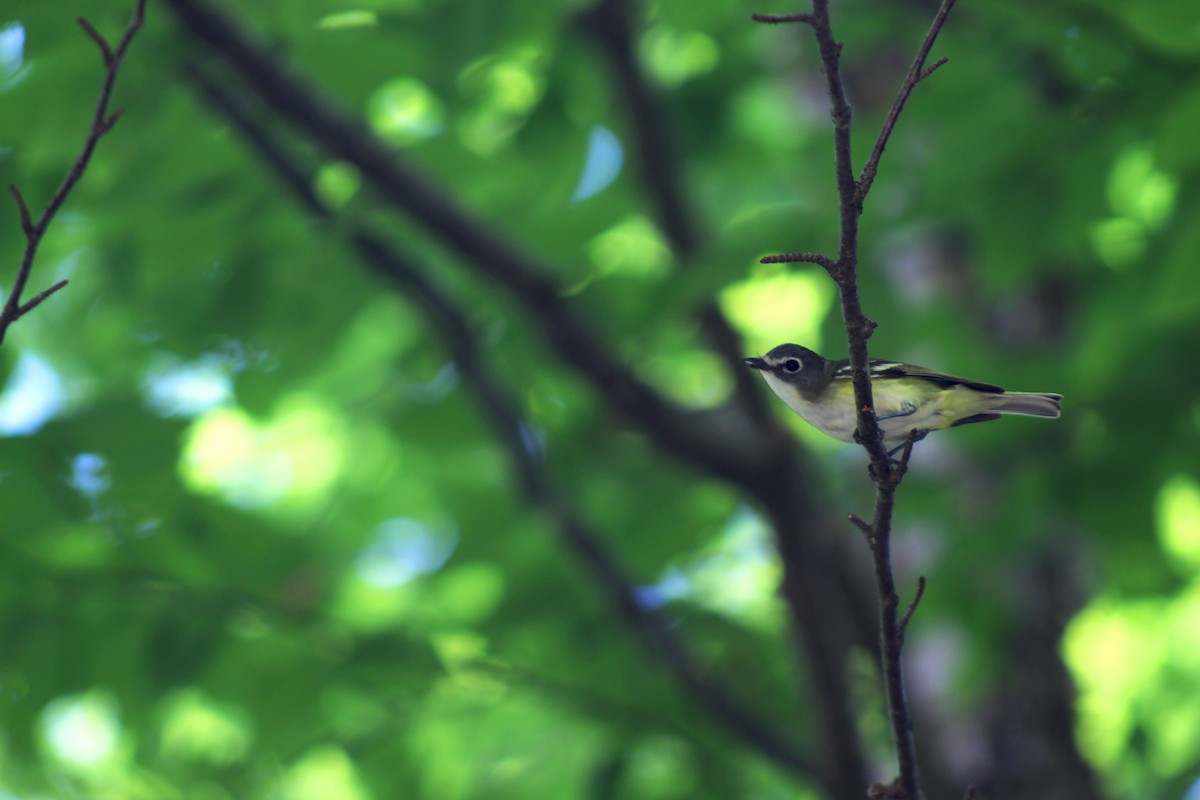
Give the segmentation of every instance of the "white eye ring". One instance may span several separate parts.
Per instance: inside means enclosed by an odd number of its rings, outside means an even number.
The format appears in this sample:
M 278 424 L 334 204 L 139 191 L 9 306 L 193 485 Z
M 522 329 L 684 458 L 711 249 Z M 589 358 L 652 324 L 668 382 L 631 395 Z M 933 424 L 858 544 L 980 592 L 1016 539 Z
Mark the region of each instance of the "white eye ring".
M 798 359 L 792 358 L 785 361 L 783 365 L 784 370 L 789 373 L 798 373 L 802 368 L 802 364 Z

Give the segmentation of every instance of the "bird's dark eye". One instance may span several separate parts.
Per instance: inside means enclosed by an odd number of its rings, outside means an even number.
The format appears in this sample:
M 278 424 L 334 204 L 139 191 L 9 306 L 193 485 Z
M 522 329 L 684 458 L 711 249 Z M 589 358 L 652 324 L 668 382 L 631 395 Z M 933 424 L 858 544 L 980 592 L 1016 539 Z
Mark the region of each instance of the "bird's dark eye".
M 800 371 L 802 365 L 799 360 L 792 358 L 784 362 L 783 366 L 785 371 L 789 373 L 795 373 Z

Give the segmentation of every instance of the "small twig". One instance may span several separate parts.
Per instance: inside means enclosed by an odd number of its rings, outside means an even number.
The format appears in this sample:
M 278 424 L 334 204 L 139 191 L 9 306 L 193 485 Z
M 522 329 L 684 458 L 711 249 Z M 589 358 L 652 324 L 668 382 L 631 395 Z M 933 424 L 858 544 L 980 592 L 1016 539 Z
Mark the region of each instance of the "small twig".
M 756 22 L 768 24 L 800 23 L 813 24 L 813 15 L 809 13 L 778 14 L 766 14 L 756 13 L 752 15 L 752 20 Z
M 935 72 L 938 69 L 950 60 L 946 57 L 940 58 L 920 73 L 917 79 L 918 83 L 922 82 Z
M 76 20 L 81 28 L 94 40 L 101 51 L 105 67 L 111 67 L 114 55 L 107 41 L 91 24 L 87 19 L 80 17 Z
M 24 235 L 28 238 L 34 236 L 34 230 L 33 225 L 28 207 L 17 186 L 9 184 L 9 189 L 18 207 L 19 214 L 21 225 Z
M 836 262 L 822 254 L 811 252 L 795 252 L 761 257 L 760 263 L 766 264 L 781 263 L 811 263 L 819 265 L 832 275 L 837 268 Z
M 117 48 L 113 49 L 105 38 L 85 19 L 80 18 L 79 24 L 100 49 L 105 64 L 106 74 L 89 131 L 82 150 L 61 184 L 51 197 L 39 218 L 34 222 L 24 198 L 15 186 L 10 186 L 10 191 L 17 203 L 26 244 L 14 284 L 0 313 L 0 343 L 2 343 L 9 327 L 25 314 L 66 285 L 65 280 L 40 293 L 30 301 L 22 303 L 22 299 L 38 249 L 53 219 L 86 170 L 99 140 L 110 131 L 121 115 L 119 110 L 110 114 L 108 109 L 117 76 L 125 53 L 144 20 L 146 0 L 138 0 L 134 13 Z
M 943 0 L 941 5 L 929 29 L 886 117 L 874 146 L 863 168 L 857 190 L 857 200 L 860 211 L 877 173 L 879 162 L 899 116 L 916 85 L 928 77 L 938 68 L 947 62 L 947 58 L 941 58 L 926 69 L 925 64 L 933 45 L 954 5 L 957 0 Z
M 101 121 L 101 135 L 108 133 L 116 124 L 124 113 L 124 108 L 120 108 Z
M 915 443 L 923 439 L 927 432 L 919 429 L 914 429 L 909 432 L 902 450 L 900 459 L 895 463 L 893 468 L 884 480 L 890 488 L 894 490 L 906 475 Z
M 860 517 L 853 513 L 849 513 L 848 518 L 867 538 L 868 544 L 873 547 L 874 537 L 874 532 L 871 525 Z
M 907 628 L 922 598 L 926 588 L 926 577 L 922 575 L 918 579 L 917 588 L 911 602 L 899 622 L 899 631 L 901 643 L 903 643 L 905 639 Z
M 18 308 L 18 317 L 23 316 L 34 309 L 50 296 L 65 287 L 70 282 L 66 279 L 62 279 L 50 287 L 44 290 Z

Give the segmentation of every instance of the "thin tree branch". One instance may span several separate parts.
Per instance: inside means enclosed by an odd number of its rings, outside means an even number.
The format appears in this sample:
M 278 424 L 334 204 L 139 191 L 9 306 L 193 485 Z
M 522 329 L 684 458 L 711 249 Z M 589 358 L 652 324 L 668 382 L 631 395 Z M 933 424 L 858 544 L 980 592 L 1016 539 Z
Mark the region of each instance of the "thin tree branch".
M 28 207 L 17 186 L 10 184 L 9 189 L 18 207 L 19 218 L 21 223 L 22 230 L 26 237 L 30 238 L 34 236 L 34 227 Z
M 849 519 L 862 531 L 871 549 L 880 614 L 880 652 L 891 727 L 900 775 L 888 789 L 889 795 L 907 800 L 923 800 L 912 727 L 905 691 L 902 661 L 903 633 L 924 588 L 923 578 L 916 598 L 902 621 L 897 613 L 899 604 L 891 562 L 890 540 L 896 491 L 905 474 L 918 431 L 910 433 L 899 463 L 891 463 L 874 410 L 867 344 L 876 324 L 863 314 L 858 292 L 857 267 L 859 222 L 865 198 L 877 171 L 880 157 L 906 101 L 915 86 L 941 64 L 925 69 L 925 62 L 955 0 L 944 0 L 890 111 L 859 181 L 854 176 L 851 146 L 852 111 L 848 102 L 840 64 L 841 45 L 834 36 L 829 15 L 829 0 L 813 0 L 810 20 L 825 76 L 833 130 L 836 179 L 839 199 L 840 232 L 838 260 L 832 264 L 810 259 L 825 266 L 838 287 L 847 336 L 857 414 L 856 439 L 869 454 L 871 474 L 876 483 L 875 508 L 871 524 L 852 514 Z
M 112 49 L 106 39 L 85 19 L 79 18 L 79 24 L 100 49 L 106 71 L 105 78 L 89 131 L 80 154 L 60 185 L 51 197 L 37 221 L 33 221 L 24 198 L 14 185 L 9 188 L 17 203 L 26 244 L 16 279 L 0 313 L 0 343 L 2 343 L 10 326 L 67 283 L 63 280 L 22 305 L 22 299 L 38 249 L 51 222 L 86 170 L 99 140 L 109 132 L 119 117 L 120 112 L 109 113 L 108 108 L 121 64 L 128 48 L 144 20 L 146 0 L 137 0 L 134 13 L 116 49 Z
M 892 732 L 900 772 L 899 783 L 904 792 L 904 800 L 921 800 L 923 794 L 921 790 L 911 718 L 909 713 L 903 673 L 902 640 L 897 612 L 899 603 L 891 561 L 890 541 L 896 488 L 900 482 L 889 477 L 878 484 L 870 540 L 877 594 L 880 607 L 880 638 L 882 667 Z
M 840 57 L 842 45 L 835 40 L 830 21 L 828 0 L 812 0 L 812 26 L 825 76 L 833 126 L 835 170 L 839 199 L 840 231 L 838 260 L 830 273 L 838 287 L 848 338 L 849 353 L 857 410 L 857 428 L 859 439 L 869 455 L 876 475 L 885 477 L 891 468 L 875 413 L 868 368 L 867 341 L 876 325 L 863 314 L 858 294 L 857 279 L 858 226 L 862 206 L 852 165 L 851 132 L 852 113 L 841 74 Z
M 918 83 L 923 81 L 930 76 L 938 69 L 944 65 L 949 61 L 948 57 L 942 57 L 937 60 L 931 65 L 922 71 L 918 77 Z
M 528 504 L 549 520 L 564 546 L 580 560 L 627 623 L 710 715 L 749 747 L 787 770 L 810 779 L 822 779 L 820 767 L 758 720 L 748 714 L 725 688 L 705 676 L 681 641 L 675 637 L 660 616 L 638 601 L 632 582 L 597 534 L 554 486 L 539 456 L 530 445 L 530 430 L 513 401 L 489 369 L 469 325 L 455 303 L 400 250 L 366 227 L 351 223 L 343 230 L 368 267 L 392 281 L 424 311 L 449 353 L 509 457 Z M 254 119 L 243 103 L 193 65 L 184 70 L 210 105 L 234 126 L 307 211 L 323 221 L 331 222 L 334 213 L 313 193 L 311 176 L 301 169 L 279 141 Z
M 836 262 L 823 254 L 812 252 L 796 252 L 790 253 L 766 256 L 760 259 L 760 263 L 766 264 L 779 263 L 812 263 L 820 266 L 832 275 L 835 275 L 838 269 Z
M 67 279 L 63 279 L 44 290 L 19 307 L 17 317 L 23 316 L 34 309 L 50 296 L 68 285 L 69 281 Z
M 918 584 L 912 600 L 909 605 L 899 623 L 899 634 L 901 643 L 904 643 L 906 636 L 907 628 L 922 598 L 926 588 L 926 577 L 922 575 L 918 577 Z
M 879 162 L 901 112 L 915 87 L 949 60 L 942 57 L 926 69 L 925 64 L 935 41 L 955 4 L 956 0 L 943 0 L 893 103 L 886 117 L 874 146 L 864 166 L 858 188 L 858 202 L 860 207 L 870 189 L 877 174 Z
M 756 22 L 770 24 L 798 23 L 813 24 L 813 15 L 808 13 L 776 14 L 764 14 L 756 13 L 752 15 L 752 20 Z
M 870 545 L 874 535 L 874 531 L 871 525 L 860 517 L 853 513 L 848 513 L 848 520 L 855 525 L 864 535 L 867 539 L 868 544 Z

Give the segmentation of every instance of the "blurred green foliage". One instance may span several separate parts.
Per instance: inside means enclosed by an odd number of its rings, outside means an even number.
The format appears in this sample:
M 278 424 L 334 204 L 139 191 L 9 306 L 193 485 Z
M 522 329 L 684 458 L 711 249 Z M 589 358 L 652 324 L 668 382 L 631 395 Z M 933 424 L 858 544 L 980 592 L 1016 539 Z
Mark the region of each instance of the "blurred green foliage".
M 154 3 L 117 84 L 124 115 L 43 243 L 31 290 L 67 277 L 71 285 L 16 325 L 0 356 L 7 379 L 0 400 L 0 795 L 64 798 L 486 798 L 816 798 L 708 718 L 638 642 L 540 520 L 522 507 L 503 452 L 418 309 L 368 272 L 336 233 L 305 216 L 179 72 L 192 47 L 162 4 Z M 917 90 L 891 142 L 864 215 L 861 286 L 866 312 L 880 323 L 871 352 L 1025 389 L 1066 394 L 1060 422 L 1014 420 L 935 435 L 920 446 L 897 508 L 896 568 L 905 587 L 925 573 L 930 584 L 909 639 L 921 754 L 962 785 L 997 767 L 1004 706 L 1039 693 L 1013 681 L 1028 665 L 1027 632 L 1050 625 L 1079 697 L 1074 739 L 1110 797 L 1180 797 L 1200 772 L 1200 149 L 1200 40 L 1191 1 L 1029 3 L 962 3 L 934 50 L 951 62 Z M 704 346 L 694 320 L 714 297 L 756 352 L 788 339 L 844 356 L 835 292 L 820 270 L 756 264 L 768 252 L 835 249 L 836 214 L 829 129 L 815 53 L 805 30 L 754 26 L 744 3 L 657 0 L 640 9 L 638 53 L 659 94 L 704 245 L 684 262 L 657 231 L 638 173 L 627 115 L 598 49 L 571 25 L 583 2 L 453 0 L 229 3 L 250 30 L 486 219 L 555 266 L 573 301 L 644 378 L 687 406 L 718 406 L 731 390 L 731 369 Z M 333 206 L 380 221 L 449 288 L 479 332 L 478 347 L 517 398 L 556 478 L 713 674 L 725 678 L 755 713 L 806 742 L 816 738 L 783 630 L 776 560 L 765 525 L 733 488 L 682 467 L 620 424 L 576 375 L 555 361 L 522 311 L 408 224 L 379 214 L 355 170 L 314 152 L 319 195 Z M 102 76 L 97 51 L 72 22 L 81 14 L 115 39 L 132 1 L 0 2 L 0 175 L 39 209 L 78 154 Z M 925 3 L 834 3 L 863 157 L 933 11 Z M 871 495 L 862 452 L 815 436 L 778 405 L 773 408 L 818 457 L 831 515 L 865 509 Z M 875 670 L 865 650 L 853 678 L 881 778 L 889 775 Z M 23 242 L 15 210 L 0 216 L 9 288 Z M 1039 725 L 1037 710 L 1012 712 L 1023 727 Z

